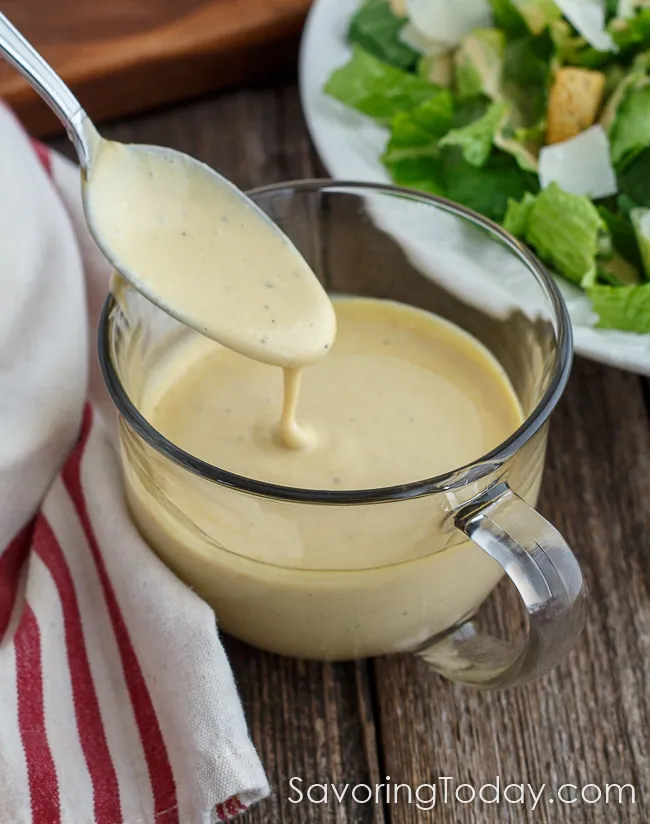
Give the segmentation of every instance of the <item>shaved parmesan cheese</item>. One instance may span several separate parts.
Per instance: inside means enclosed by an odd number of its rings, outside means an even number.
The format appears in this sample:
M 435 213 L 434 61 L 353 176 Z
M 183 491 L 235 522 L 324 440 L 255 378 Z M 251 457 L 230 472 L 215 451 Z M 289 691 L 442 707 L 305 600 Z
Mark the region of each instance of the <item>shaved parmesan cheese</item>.
M 443 42 L 449 46 L 458 45 L 463 36 L 473 29 L 491 26 L 492 21 L 491 8 L 488 0 L 406 0 L 406 5 L 410 21 L 415 29 L 427 40 L 437 42 Z
M 598 51 L 617 51 L 615 42 L 605 28 L 605 0 L 555 0 L 556 4 L 568 20 L 586 41 Z
M 399 40 L 414 50 L 424 55 L 436 55 L 443 54 L 449 51 L 449 45 L 443 42 L 431 40 L 423 35 L 411 22 L 403 26 L 398 35 Z
M 566 192 L 578 195 L 585 195 L 595 199 L 616 194 L 618 190 L 616 176 L 611 162 L 609 141 L 603 126 L 597 125 L 566 141 L 543 147 L 540 152 L 538 169 L 541 188 L 547 188 L 554 181 Z

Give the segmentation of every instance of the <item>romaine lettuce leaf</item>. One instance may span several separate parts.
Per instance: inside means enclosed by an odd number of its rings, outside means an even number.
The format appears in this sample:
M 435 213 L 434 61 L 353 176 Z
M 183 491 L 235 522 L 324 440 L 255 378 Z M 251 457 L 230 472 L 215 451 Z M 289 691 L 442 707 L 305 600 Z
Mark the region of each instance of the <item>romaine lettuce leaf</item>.
M 464 205 L 500 223 L 506 214 L 509 200 L 522 200 L 527 190 L 538 191 L 538 183 L 536 177 L 523 171 L 512 157 L 499 151 L 494 151 L 483 167 L 479 169 L 467 163 L 459 149 L 450 147 L 443 152 L 442 159 L 444 174 L 445 193 L 447 197 Z
M 504 103 L 492 103 L 482 117 L 466 126 L 449 131 L 439 142 L 439 147 L 450 146 L 460 146 L 465 161 L 473 166 L 482 167 L 486 162 L 492 151 L 495 134 L 508 116 L 508 105 Z
M 600 318 L 596 327 L 616 329 L 644 334 L 650 332 L 650 282 L 642 285 L 618 286 L 608 286 L 596 285 L 588 289 L 587 292 L 592 301 L 594 309 Z
M 508 41 L 505 52 L 503 75 L 503 98 L 512 105 L 512 125 L 519 128 L 527 128 L 539 123 L 545 117 L 551 74 L 551 58 L 554 51 L 554 46 L 549 33 L 535 37 L 527 36 Z
M 476 100 L 458 104 L 454 112 L 451 95 L 445 89 L 412 112 L 398 114 L 393 121 L 390 141 L 382 159 L 395 183 L 448 197 L 498 221 L 504 217 L 509 199 L 520 200 L 527 190 L 538 191 L 537 177 L 523 172 L 511 157 L 495 150 L 480 169 L 464 160 L 462 149 L 456 146 L 440 146 L 440 137 L 449 132 L 450 120 L 460 129 L 465 124 L 475 122 L 475 114 L 485 114 L 486 106 L 484 101 Z
M 463 99 L 455 99 L 454 104 L 454 114 L 452 128 L 457 129 L 464 127 L 483 117 L 491 104 L 489 100 L 483 97 Z
M 401 160 L 422 157 L 438 156 L 440 152 L 438 145 L 439 139 L 448 132 L 453 122 L 454 109 L 452 96 L 448 90 L 443 89 L 412 111 L 399 113 L 393 120 L 391 126 L 391 136 L 383 158 L 385 164 L 391 164 Z
M 605 84 L 603 92 L 603 100 L 610 100 L 613 94 L 624 80 L 627 74 L 627 69 L 619 63 L 613 63 L 603 68 L 603 72 L 605 76 Z
M 635 285 L 642 283 L 643 279 L 639 270 L 618 253 L 614 251 L 610 257 L 598 261 L 597 270 L 597 278 L 596 282 L 601 281 L 614 286 Z
M 535 203 L 520 205 L 520 211 L 513 214 L 511 205 L 510 224 L 515 223 L 515 228 L 519 227 L 516 221 L 521 219 L 522 210 L 526 219 L 523 239 L 532 246 L 539 256 L 555 270 L 578 285 L 595 278 L 597 269 L 597 257 L 603 248 L 603 236 L 607 237 L 607 227 L 594 205 L 587 197 L 565 193 L 556 183 L 552 183 L 535 198 Z
M 635 231 L 630 219 L 614 212 L 603 206 L 598 206 L 598 212 L 605 222 L 610 235 L 614 249 L 619 253 L 636 268 L 641 271 L 643 266 Z
M 619 198 L 619 210 L 628 212 L 632 205 L 642 207 L 650 208 L 650 149 L 646 149 L 634 160 L 617 174 L 619 189 L 622 194 Z M 622 198 L 627 197 L 627 201 Z
M 503 101 L 502 84 L 506 42 L 505 34 L 502 30 L 491 28 L 489 29 L 477 29 L 464 37 L 454 55 L 455 78 L 456 88 L 460 97 L 470 97 L 484 95 L 494 101 Z
M 420 190 L 434 195 L 447 196 L 444 180 L 443 162 L 440 155 L 428 155 L 395 157 L 384 161 L 393 181 L 400 186 Z
M 582 66 L 585 53 L 590 49 L 585 39 L 580 36 L 564 18 L 561 18 L 552 22 L 549 32 L 555 48 L 554 60 L 558 66 L 566 64 Z
M 644 273 L 647 279 L 650 279 L 650 209 L 641 208 L 637 208 L 630 211 L 630 216 L 634 229 L 643 266 Z
M 508 200 L 508 207 L 503 222 L 503 228 L 518 238 L 524 238 L 526 234 L 530 212 L 537 197 L 530 192 L 526 192 L 523 198 L 520 202 L 513 200 Z
M 620 105 L 610 129 L 611 154 L 613 163 L 619 168 L 627 165 L 646 148 L 650 147 L 650 81 L 646 81 L 643 85 L 628 91 Z
M 527 171 L 536 173 L 538 169 L 538 160 L 540 149 L 543 144 L 546 127 L 546 121 L 542 121 L 533 127 L 516 129 L 512 127 L 507 123 L 496 131 L 494 142 L 496 146 L 514 157 L 521 168 Z
M 629 69 L 625 70 L 616 63 L 609 69 L 610 76 L 616 68 L 618 76 L 618 81 L 608 96 L 599 120 L 600 124 L 610 132 L 618 115 L 620 107 L 626 100 L 628 94 L 634 90 L 642 88 L 647 82 L 647 78 L 650 71 L 650 51 L 646 51 L 637 55 Z
M 530 33 L 537 35 L 546 29 L 551 22 L 561 16 L 561 11 L 553 0 L 491 0 L 495 20 L 498 26 L 511 36 L 518 36 Z
M 451 87 L 454 76 L 454 61 L 452 53 L 443 53 L 441 54 L 429 54 L 422 56 L 418 65 L 418 74 L 430 83 L 447 88 Z
M 419 56 L 417 52 L 399 40 L 399 33 L 406 23 L 406 20 L 395 15 L 388 0 L 366 0 L 351 21 L 348 33 L 348 40 L 359 45 L 372 54 L 388 63 L 405 70 L 411 69 L 415 64 Z
M 620 216 L 624 218 L 629 218 L 629 214 L 633 208 L 637 208 L 637 204 L 626 194 L 620 194 L 616 199 L 616 203 Z
M 386 63 L 358 46 L 354 46 L 352 60 L 332 74 L 325 86 L 325 92 L 345 104 L 380 122 L 388 124 L 396 114 L 412 110 L 439 92 L 439 88 L 429 83 L 417 75 L 404 72 Z
M 640 47 L 647 48 L 650 41 L 650 7 L 639 8 L 635 15 L 627 19 L 616 18 L 610 22 L 608 28 L 618 48 L 620 56 L 628 55 Z

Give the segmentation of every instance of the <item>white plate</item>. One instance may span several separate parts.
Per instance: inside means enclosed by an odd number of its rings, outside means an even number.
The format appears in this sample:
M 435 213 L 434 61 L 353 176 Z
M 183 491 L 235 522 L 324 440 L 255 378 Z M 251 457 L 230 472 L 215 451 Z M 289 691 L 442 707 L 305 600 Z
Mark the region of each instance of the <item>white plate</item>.
M 324 94 L 323 87 L 332 72 L 350 59 L 351 51 L 346 41 L 346 34 L 350 18 L 359 7 L 361 0 L 314 0 L 304 31 L 300 53 L 299 76 L 301 100 L 309 131 L 320 157 L 331 175 L 340 179 L 389 183 L 390 179 L 380 160 L 387 138 L 387 130 Z M 593 328 L 595 317 L 588 300 L 576 287 L 558 278 L 558 284 L 566 301 L 572 319 L 576 351 L 587 358 L 641 374 L 650 375 L 650 336 Z

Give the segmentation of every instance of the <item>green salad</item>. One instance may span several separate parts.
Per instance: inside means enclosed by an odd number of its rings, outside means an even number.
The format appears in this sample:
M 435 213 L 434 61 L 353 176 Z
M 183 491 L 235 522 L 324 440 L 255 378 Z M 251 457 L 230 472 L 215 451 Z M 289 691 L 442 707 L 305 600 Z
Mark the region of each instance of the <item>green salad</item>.
M 394 183 L 454 200 L 494 220 L 531 247 L 550 269 L 583 289 L 592 301 L 600 327 L 650 334 L 650 0 L 364 0 L 347 30 L 353 53 L 348 63 L 334 72 L 325 86 L 326 93 L 386 127 L 390 132 L 382 160 Z

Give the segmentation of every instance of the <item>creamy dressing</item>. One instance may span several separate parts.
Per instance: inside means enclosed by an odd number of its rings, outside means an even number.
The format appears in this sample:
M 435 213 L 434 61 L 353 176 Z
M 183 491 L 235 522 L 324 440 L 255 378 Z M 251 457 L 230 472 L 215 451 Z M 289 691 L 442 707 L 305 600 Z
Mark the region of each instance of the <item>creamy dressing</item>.
M 335 298 L 338 332 L 331 354 L 303 370 L 297 423 L 294 418 L 297 386 L 289 387 L 283 408 L 291 410 L 284 439 L 295 438 L 305 449 L 297 454 L 278 445 L 277 422 L 281 417 L 283 392 L 281 373 L 206 340 L 196 339 L 151 380 L 142 401 L 142 411 L 158 431 L 187 452 L 224 469 L 256 479 L 300 488 L 359 489 L 396 485 L 435 476 L 468 464 L 498 445 L 518 427 L 522 419 L 518 402 L 499 364 L 478 342 L 460 329 L 424 311 L 389 301 L 357 298 Z
M 147 296 L 171 314 L 211 338 L 240 353 L 261 362 L 284 367 L 295 367 L 311 363 L 326 354 L 334 341 L 336 330 L 334 311 L 324 289 L 302 256 L 279 229 L 232 185 L 203 164 L 183 154 L 147 146 L 129 145 L 101 140 L 83 193 L 92 227 L 109 259 Z
M 522 413 L 513 389 L 500 366 L 487 350 L 462 330 L 424 311 L 387 301 L 345 297 L 334 301 L 339 331 L 330 355 L 303 370 L 297 421 L 309 428 L 310 442 L 301 450 L 286 449 L 276 436 L 283 388 L 280 371 L 252 361 L 210 341 L 195 338 L 174 349 L 147 374 L 145 385 L 133 389 L 145 418 L 174 444 L 216 466 L 258 480 L 306 489 L 336 490 L 365 489 L 411 482 L 451 470 L 477 459 L 507 438 L 522 423 Z M 347 659 L 415 648 L 471 614 L 500 579 L 502 568 L 453 527 L 448 511 L 431 497 L 379 505 L 329 506 L 289 503 L 244 494 L 199 478 L 168 461 L 154 460 L 140 442 L 124 433 L 123 444 L 127 498 L 136 523 L 163 560 L 215 607 L 222 629 L 270 651 L 308 658 Z M 509 481 L 532 504 L 536 501 L 543 460 L 543 443 L 533 455 L 523 452 L 510 469 Z
M 277 431 L 284 445 L 292 449 L 304 449 L 314 444 L 316 435 L 310 428 L 300 424 L 296 419 L 303 369 L 297 366 L 297 368 L 283 368 L 283 400 L 281 416 Z

